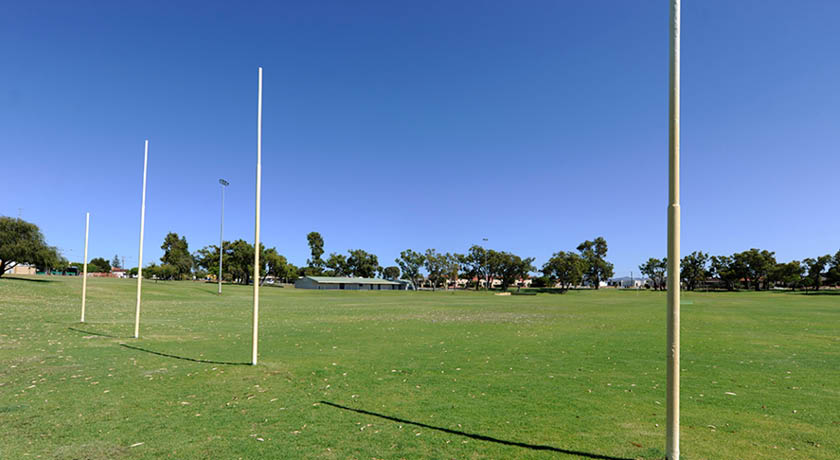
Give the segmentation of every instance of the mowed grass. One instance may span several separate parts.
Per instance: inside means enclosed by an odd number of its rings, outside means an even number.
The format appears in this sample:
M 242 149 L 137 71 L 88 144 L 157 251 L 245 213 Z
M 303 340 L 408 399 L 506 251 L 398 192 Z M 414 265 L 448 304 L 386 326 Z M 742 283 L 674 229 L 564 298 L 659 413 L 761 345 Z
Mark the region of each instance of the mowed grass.
M 1 278 L 0 286 L 0 458 L 118 459 L 123 458 L 300 458 L 359 459 L 660 458 L 664 457 L 665 383 L 665 297 L 663 293 L 607 290 L 505 297 L 473 292 L 382 292 L 312 291 L 266 287 L 261 290 L 260 365 L 242 365 L 250 360 L 251 287 L 227 286 L 218 298 L 215 285 L 190 282 L 145 282 L 140 339 L 132 339 L 136 282 L 129 280 L 89 279 L 87 324 L 79 324 L 81 279 L 47 277 Z M 685 293 L 682 314 L 682 451 L 684 459 L 840 459 L 840 295 L 745 293 Z

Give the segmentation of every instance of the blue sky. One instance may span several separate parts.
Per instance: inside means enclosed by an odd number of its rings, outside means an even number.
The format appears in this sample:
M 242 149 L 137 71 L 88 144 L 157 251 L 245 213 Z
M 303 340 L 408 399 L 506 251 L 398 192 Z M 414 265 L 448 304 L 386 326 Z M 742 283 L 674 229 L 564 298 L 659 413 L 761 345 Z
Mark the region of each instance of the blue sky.
M 604 235 L 618 275 L 627 275 L 649 256 L 663 256 L 666 249 L 668 56 L 667 1 L 385 2 L 34 2 L 6 2 L 0 20 L 0 170 L 3 180 L 0 215 L 18 216 L 40 225 L 48 240 L 72 260 L 82 259 L 85 211 L 91 211 L 90 257 L 124 255 L 129 266 L 136 265 L 144 138 L 150 142 L 144 261 L 158 261 L 163 236 L 170 230 L 186 236 L 192 250 L 218 242 L 219 176 L 231 181 L 226 198 L 225 238 L 253 240 L 255 183 L 257 66 L 264 66 L 262 240 L 300 265 L 309 257 L 305 234 L 315 229 L 325 237 L 327 253 L 360 248 L 376 253 L 386 266 L 405 248 L 461 252 L 486 237 L 489 247 L 535 257 L 540 265 L 556 250 L 573 250 L 581 241 Z M 754 247 L 775 250 L 780 260 L 799 259 L 840 250 L 840 213 L 836 212 L 840 106 L 840 2 L 684 1 L 682 53 L 682 252 L 698 250 L 724 255 Z

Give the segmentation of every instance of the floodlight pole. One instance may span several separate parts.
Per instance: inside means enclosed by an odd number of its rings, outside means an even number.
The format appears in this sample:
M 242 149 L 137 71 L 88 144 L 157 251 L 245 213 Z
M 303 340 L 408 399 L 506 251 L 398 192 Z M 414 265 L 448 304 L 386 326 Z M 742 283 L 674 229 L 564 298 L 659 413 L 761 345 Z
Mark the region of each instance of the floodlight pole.
M 85 323 L 86 292 L 86 286 L 88 255 L 88 246 L 89 224 L 89 212 L 86 212 L 85 239 L 84 259 L 83 270 L 82 294 L 81 317 L 80 322 Z
M 667 339 L 666 456 L 667 460 L 679 460 L 679 423 L 680 331 L 680 244 L 679 153 L 680 75 L 680 0 L 670 0 L 670 55 L 669 88 L 670 97 L 669 112 L 669 180 L 667 290 Z
M 141 205 L 141 217 L 140 226 L 139 249 L 138 266 L 137 283 L 136 302 L 134 338 L 139 338 L 140 311 L 141 303 L 142 275 L 143 251 L 144 224 L 145 214 L 146 181 L 147 175 L 148 145 L 148 139 L 145 142 L 144 156 L 143 179 Z
M 219 247 L 220 253 L 219 261 L 218 284 L 218 295 L 222 295 L 222 277 L 223 269 L 222 271 L 223 257 L 223 234 L 224 212 L 224 195 L 225 189 L 229 184 L 226 180 L 222 179 L 218 179 L 221 186 L 221 212 L 220 235 L 220 243 Z
M 257 134 L 257 154 L 256 177 L 256 192 L 255 213 L 254 276 L 253 274 L 254 290 L 253 315 L 252 354 L 252 365 L 256 365 L 258 356 L 258 331 L 259 307 L 260 239 L 260 208 L 261 186 L 261 133 L 262 111 L 262 67 L 258 68 L 258 99 Z

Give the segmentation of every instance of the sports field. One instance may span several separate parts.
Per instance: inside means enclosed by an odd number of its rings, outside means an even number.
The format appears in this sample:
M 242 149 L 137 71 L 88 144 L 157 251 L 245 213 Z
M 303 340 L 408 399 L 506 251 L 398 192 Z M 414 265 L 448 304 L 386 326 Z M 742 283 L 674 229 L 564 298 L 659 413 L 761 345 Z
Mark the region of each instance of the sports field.
M 294 458 L 360 459 L 659 458 L 664 457 L 665 301 L 664 293 L 605 290 L 503 297 L 485 293 L 309 291 L 266 287 L 262 289 L 260 366 L 250 366 L 251 287 L 226 286 L 223 297 L 215 295 L 215 285 L 189 282 L 145 282 L 140 340 L 128 338 L 133 328 L 135 281 L 90 278 L 86 324 L 78 324 L 81 284 L 80 278 L 42 277 L 3 279 L 0 288 L 0 458 L 108 459 L 113 458 Z M 682 450 L 684 459 L 840 459 L 840 294 L 748 293 L 685 293 L 682 314 Z

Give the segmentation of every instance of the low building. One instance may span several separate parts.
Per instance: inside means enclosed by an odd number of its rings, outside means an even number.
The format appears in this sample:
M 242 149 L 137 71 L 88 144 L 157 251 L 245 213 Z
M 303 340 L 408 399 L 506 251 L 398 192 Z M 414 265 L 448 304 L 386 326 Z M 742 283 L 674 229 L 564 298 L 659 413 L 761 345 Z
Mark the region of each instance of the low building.
M 638 278 L 630 277 L 624 276 L 626 277 L 621 277 L 613 278 L 609 279 L 607 283 L 609 287 L 628 288 L 639 289 L 644 287 L 649 284 L 647 278 Z
M 11 275 L 34 275 L 38 272 L 34 265 L 24 264 L 16 264 L 10 269 L 5 273 Z
M 410 281 L 402 280 L 390 280 L 374 278 L 334 277 L 320 276 L 306 276 L 294 281 L 295 288 L 309 289 L 359 290 L 413 290 L 414 286 Z

